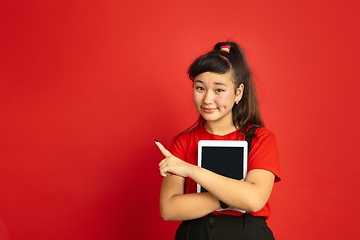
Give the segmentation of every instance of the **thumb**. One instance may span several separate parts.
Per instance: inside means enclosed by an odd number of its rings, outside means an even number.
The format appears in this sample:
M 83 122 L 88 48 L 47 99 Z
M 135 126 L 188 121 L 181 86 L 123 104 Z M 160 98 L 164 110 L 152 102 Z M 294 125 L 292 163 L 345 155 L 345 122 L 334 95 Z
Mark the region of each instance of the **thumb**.
M 162 153 L 165 157 L 168 157 L 172 155 L 162 144 L 155 139 L 155 143 L 158 147 Z

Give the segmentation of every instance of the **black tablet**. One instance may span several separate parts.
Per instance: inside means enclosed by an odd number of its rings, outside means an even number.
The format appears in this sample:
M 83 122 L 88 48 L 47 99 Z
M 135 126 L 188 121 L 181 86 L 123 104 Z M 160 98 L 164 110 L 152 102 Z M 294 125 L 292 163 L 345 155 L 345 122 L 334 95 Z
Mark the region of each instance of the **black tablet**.
M 220 175 L 239 180 L 246 178 L 247 168 L 248 144 L 246 141 L 232 141 L 210 140 L 201 140 L 198 144 L 198 166 L 207 169 Z M 198 184 L 197 184 L 197 193 L 208 191 Z M 233 210 L 242 211 L 237 209 L 230 209 Z

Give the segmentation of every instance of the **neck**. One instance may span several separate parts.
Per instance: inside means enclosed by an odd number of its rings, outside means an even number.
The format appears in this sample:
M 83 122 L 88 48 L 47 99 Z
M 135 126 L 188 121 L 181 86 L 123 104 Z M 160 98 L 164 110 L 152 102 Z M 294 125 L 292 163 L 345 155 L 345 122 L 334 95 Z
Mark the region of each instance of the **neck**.
M 205 125 L 205 127 L 206 131 L 212 134 L 223 136 L 228 134 L 237 130 L 237 129 L 232 123 L 230 124 L 225 125 L 222 123 L 211 122 L 207 122 Z

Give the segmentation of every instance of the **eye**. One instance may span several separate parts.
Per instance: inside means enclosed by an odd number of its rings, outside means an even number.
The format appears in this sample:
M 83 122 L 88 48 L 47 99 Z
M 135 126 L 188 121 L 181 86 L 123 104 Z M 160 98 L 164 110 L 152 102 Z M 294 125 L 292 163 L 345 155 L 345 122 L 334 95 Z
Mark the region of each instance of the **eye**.
M 215 92 L 220 93 L 220 92 L 224 92 L 226 90 L 220 89 L 216 89 Z
M 197 89 L 195 90 L 202 91 L 205 89 L 203 87 L 199 86 L 195 88 Z

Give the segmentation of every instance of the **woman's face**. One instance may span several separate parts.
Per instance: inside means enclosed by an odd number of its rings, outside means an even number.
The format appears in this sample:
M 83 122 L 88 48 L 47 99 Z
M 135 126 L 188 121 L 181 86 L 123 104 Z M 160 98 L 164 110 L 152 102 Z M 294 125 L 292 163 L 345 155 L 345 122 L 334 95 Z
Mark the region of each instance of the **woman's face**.
M 220 74 L 209 72 L 205 72 L 200 74 L 194 78 L 193 97 L 194 102 L 195 106 L 198 111 L 207 122 L 214 122 L 228 124 L 232 124 L 232 109 L 234 104 L 241 99 L 244 87 L 242 83 L 234 92 L 234 85 L 232 81 L 232 77 L 230 72 L 224 74 Z

